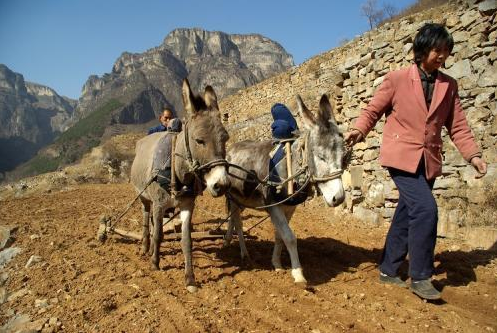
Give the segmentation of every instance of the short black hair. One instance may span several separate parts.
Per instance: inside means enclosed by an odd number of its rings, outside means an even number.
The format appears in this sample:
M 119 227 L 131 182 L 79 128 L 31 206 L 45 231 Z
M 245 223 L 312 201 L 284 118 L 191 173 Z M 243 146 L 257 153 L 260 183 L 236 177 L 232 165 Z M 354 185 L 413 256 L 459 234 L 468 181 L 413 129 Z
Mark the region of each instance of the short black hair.
M 449 52 L 452 52 L 454 41 L 452 36 L 445 27 L 444 25 L 435 23 L 428 23 L 421 27 L 415 37 L 413 45 L 414 59 L 418 65 L 426 55 L 427 56 L 431 50 L 435 48 L 439 48 L 445 46 L 449 49 Z

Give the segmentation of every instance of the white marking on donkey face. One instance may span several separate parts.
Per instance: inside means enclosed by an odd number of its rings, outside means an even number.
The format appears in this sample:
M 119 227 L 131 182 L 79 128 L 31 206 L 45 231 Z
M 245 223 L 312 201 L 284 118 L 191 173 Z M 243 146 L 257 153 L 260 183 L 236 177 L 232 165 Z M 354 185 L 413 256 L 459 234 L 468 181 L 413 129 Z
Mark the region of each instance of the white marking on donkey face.
M 339 179 L 335 179 L 325 182 L 317 184 L 319 188 L 327 205 L 333 207 L 337 206 L 343 202 L 345 198 L 345 194 L 341 178 L 337 178 Z
M 206 186 L 207 184 L 207 189 L 213 197 L 217 197 L 223 195 L 226 191 L 230 185 L 230 182 L 227 174 L 226 167 L 222 166 L 216 166 L 209 171 L 205 176 Z

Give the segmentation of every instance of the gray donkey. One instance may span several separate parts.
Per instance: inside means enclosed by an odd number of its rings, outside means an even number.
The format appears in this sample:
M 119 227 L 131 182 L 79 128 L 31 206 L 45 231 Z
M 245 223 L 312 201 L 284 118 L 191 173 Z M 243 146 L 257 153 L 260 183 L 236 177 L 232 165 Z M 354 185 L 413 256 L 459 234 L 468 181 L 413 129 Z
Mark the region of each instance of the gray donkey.
M 183 131 L 178 134 L 175 147 L 174 166 L 176 179 L 182 184 L 199 187 L 205 187 L 214 198 L 223 195 L 230 184 L 225 163 L 226 145 L 228 134 L 221 122 L 219 109 L 216 95 L 212 87 L 206 86 L 203 98 L 192 93 L 189 83 L 185 78 L 182 87 L 182 94 L 185 114 L 187 118 Z M 173 197 L 155 181 L 146 186 L 153 177 L 152 173 L 153 155 L 157 145 L 165 133 L 156 133 L 145 137 L 138 141 L 136 147 L 136 155 L 131 168 L 131 181 L 138 193 L 143 192 L 140 196 L 142 205 L 143 217 L 142 254 L 150 253 L 153 268 L 159 269 L 159 248 L 163 237 L 162 222 L 165 210 L 172 207 L 179 207 L 182 224 L 182 234 L 181 245 L 185 260 L 185 280 L 187 288 L 191 293 L 197 290 L 192 265 L 191 221 L 195 198 L 194 194 Z M 152 240 L 152 249 L 150 249 L 150 232 L 149 225 L 151 208 L 153 225 Z
M 306 179 L 307 184 L 314 183 L 319 189 L 323 196 L 324 200 L 328 206 L 336 206 L 343 202 L 345 196 L 341 178 L 344 152 L 343 137 L 338 128 L 328 98 L 324 94 L 320 101 L 317 118 L 307 109 L 301 98 L 297 96 L 298 105 L 304 128 L 300 136 L 291 146 L 292 156 L 300 156 L 300 158 L 293 158 L 292 165 L 293 174 L 305 167 L 306 171 L 302 176 Z M 275 244 L 272 257 L 272 263 L 276 270 L 282 270 L 280 255 L 284 244 L 289 252 L 292 269 L 291 273 L 296 283 L 306 284 L 307 282 L 303 274 L 297 251 L 297 239 L 289 226 L 289 222 L 294 212 L 296 207 L 282 204 L 270 205 L 279 201 L 274 198 L 274 192 L 266 186 L 254 182 L 255 177 L 251 176 L 242 170 L 236 169 L 230 172 L 236 177 L 231 177 L 231 187 L 227 195 L 230 218 L 228 229 L 225 239 L 225 245 L 231 243 L 233 228 L 237 230 L 240 246 L 242 259 L 249 257 L 243 236 L 243 230 L 241 226 L 240 214 L 244 207 L 258 207 L 265 206 L 275 228 Z M 258 180 L 267 179 L 269 172 L 269 154 L 273 147 L 272 141 L 257 142 L 253 141 L 244 141 L 232 145 L 229 150 L 227 156 L 228 161 L 256 173 Z M 276 167 L 283 178 L 287 178 L 286 162 L 282 161 Z M 302 151 L 302 145 L 307 147 Z

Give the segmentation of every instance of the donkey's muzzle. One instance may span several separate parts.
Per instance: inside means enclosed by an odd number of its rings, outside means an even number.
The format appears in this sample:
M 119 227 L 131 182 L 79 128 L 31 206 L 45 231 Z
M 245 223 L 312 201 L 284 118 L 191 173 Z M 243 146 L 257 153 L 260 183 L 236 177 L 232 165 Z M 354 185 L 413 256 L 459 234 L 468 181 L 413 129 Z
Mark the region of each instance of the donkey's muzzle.
M 229 188 L 231 184 L 225 166 L 216 166 L 209 171 L 206 175 L 205 178 L 207 189 L 213 197 L 218 197 L 225 194 Z

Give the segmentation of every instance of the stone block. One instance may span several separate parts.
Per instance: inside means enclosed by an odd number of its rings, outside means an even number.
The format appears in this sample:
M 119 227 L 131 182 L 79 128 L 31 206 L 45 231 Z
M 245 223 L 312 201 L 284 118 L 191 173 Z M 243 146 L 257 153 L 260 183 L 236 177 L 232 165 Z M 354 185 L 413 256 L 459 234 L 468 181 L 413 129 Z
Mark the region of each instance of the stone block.
M 434 185 L 434 190 L 441 189 L 447 189 L 457 187 L 459 184 L 459 180 L 455 178 L 437 178 Z
M 368 190 L 366 194 L 366 200 L 370 205 L 378 207 L 382 207 L 383 206 L 385 201 L 384 192 L 384 186 L 382 183 L 376 182 L 378 183 L 373 183 L 370 185 Z
M 479 13 L 475 10 L 470 10 L 468 11 L 460 17 L 461 25 L 466 28 L 468 27 L 480 17 Z
M 453 223 L 455 218 L 457 221 L 456 214 L 453 214 L 449 218 L 449 210 L 443 209 L 439 209 L 439 220 L 437 226 L 437 235 L 441 237 L 454 238 L 456 237 L 459 229 L 458 223 Z
M 381 77 L 376 78 L 373 83 L 373 87 L 376 87 L 380 85 L 383 81 L 384 80 L 384 76 L 379 76 Z
M 351 187 L 351 175 L 349 171 L 345 169 L 342 175 L 342 183 L 345 190 L 349 190 Z
M 448 167 L 444 167 L 444 172 L 449 172 L 454 171 L 452 167 L 452 170 L 451 167 L 458 166 L 465 166 L 468 164 L 467 163 L 462 156 L 457 150 L 452 150 L 444 151 L 444 165 L 448 164 Z
M 490 134 L 495 136 L 496 134 L 497 136 L 497 117 L 493 117 L 495 118 L 493 119 L 492 124 L 490 128 Z
M 453 78 L 458 79 L 469 76 L 472 74 L 472 68 L 470 60 L 466 59 L 465 59 L 454 63 L 454 64 L 450 69 L 446 70 L 447 74 L 453 77 Z
M 395 208 L 383 208 L 382 211 L 382 217 L 387 220 L 391 220 L 392 219 L 395 212 Z
M 384 188 L 384 193 L 385 199 L 392 201 L 394 201 L 398 200 L 399 196 L 398 190 L 393 182 L 393 181 L 383 182 Z
M 458 15 L 454 13 L 450 13 L 447 18 L 445 23 L 448 28 L 450 28 L 454 27 L 460 23 L 459 17 Z
M 9 243 L 11 232 L 9 227 L 3 226 L 0 225 L 0 251 Z
M 467 243 L 472 247 L 487 250 L 491 249 L 496 247 L 497 241 L 497 228 L 483 227 L 474 227 L 466 229 L 465 238 Z
M 454 58 L 453 56 L 449 56 L 446 60 L 444 65 L 445 69 L 447 69 L 451 67 L 454 63 Z
M 20 248 L 16 247 L 9 247 L 0 252 L 0 269 L 2 268 L 9 262 L 18 254 L 22 252 L 22 250 Z
M 360 60 L 360 55 L 356 55 L 349 57 L 346 61 L 343 67 L 347 70 L 349 70 L 355 67 L 359 64 Z
M 495 52 L 491 52 L 488 56 L 488 60 L 492 61 L 490 62 L 495 62 L 496 59 L 497 61 L 497 51 L 493 51 Z
M 492 115 L 490 110 L 488 108 L 482 107 L 471 107 L 467 109 L 466 115 L 469 125 L 470 123 L 471 127 L 477 126 L 483 122 L 487 121 L 490 117 Z
M 375 53 L 374 52 L 370 52 L 361 57 L 359 63 L 363 67 L 368 65 L 375 57 Z
M 491 15 L 497 11 L 497 0 L 487 0 L 478 4 L 478 9 L 480 12 L 481 13 L 488 16 Z
M 481 87 L 497 86 L 497 65 L 493 64 L 495 65 L 487 68 L 481 75 L 479 80 L 478 81 L 478 86 Z
M 407 54 L 411 53 L 413 47 L 413 43 L 407 43 L 403 46 L 402 51 L 404 55 Z
M 468 31 L 464 31 L 464 30 L 462 31 L 457 31 L 452 34 L 455 43 L 459 43 L 468 42 L 466 41 L 470 38 L 470 34 Z
M 359 189 L 362 187 L 363 181 L 363 167 L 361 166 L 351 166 L 350 168 L 349 166 L 350 178 L 350 184 L 353 189 Z
M 366 161 L 372 161 L 377 159 L 379 155 L 379 150 L 377 149 L 369 149 L 364 152 L 363 160 Z
M 481 56 L 471 61 L 471 64 L 473 68 L 476 73 L 482 73 L 490 64 L 487 56 Z
M 381 223 L 381 219 L 378 213 L 371 209 L 367 209 L 363 207 L 359 206 L 355 206 L 354 208 L 353 206 L 353 215 L 358 219 L 368 224 L 372 224 L 377 226 Z
M 476 96 L 474 103 L 476 107 L 485 106 L 489 104 L 493 99 L 494 98 L 494 94 L 493 92 L 491 93 L 482 93 Z

